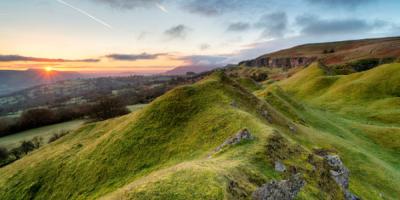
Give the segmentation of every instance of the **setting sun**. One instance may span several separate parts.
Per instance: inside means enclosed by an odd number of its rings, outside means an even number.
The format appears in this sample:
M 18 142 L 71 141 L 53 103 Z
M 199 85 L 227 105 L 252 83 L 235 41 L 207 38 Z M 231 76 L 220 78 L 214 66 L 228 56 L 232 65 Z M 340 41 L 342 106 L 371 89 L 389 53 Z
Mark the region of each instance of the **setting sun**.
M 45 70 L 46 72 L 50 72 L 54 70 L 53 69 L 52 67 L 46 67 Z

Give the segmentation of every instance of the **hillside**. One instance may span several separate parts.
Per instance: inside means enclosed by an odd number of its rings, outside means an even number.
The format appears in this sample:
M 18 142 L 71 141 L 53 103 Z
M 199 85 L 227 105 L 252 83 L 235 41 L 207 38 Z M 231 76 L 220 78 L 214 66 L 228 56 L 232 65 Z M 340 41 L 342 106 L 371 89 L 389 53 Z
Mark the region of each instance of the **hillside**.
M 368 61 L 372 61 L 372 65 L 375 66 L 382 63 L 389 62 L 400 57 L 400 37 L 394 37 L 390 38 L 384 38 L 370 39 L 346 41 L 310 44 L 302 45 L 268 54 L 263 55 L 255 59 L 242 62 L 238 64 L 253 67 L 268 67 L 289 68 L 308 65 L 315 61 L 319 61 L 325 65 L 329 66 L 342 67 L 347 64 L 364 60 Z M 355 71 L 361 71 L 365 69 L 355 69 Z M 367 64 L 366 69 L 370 68 Z
M 290 193 L 300 199 L 348 199 L 357 196 L 363 199 L 396 199 L 400 193 L 399 133 L 400 124 L 390 116 L 385 119 L 364 116 L 363 112 L 379 110 L 380 114 L 393 112 L 393 117 L 397 115 L 399 87 L 398 64 L 383 65 L 361 73 L 331 76 L 324 73 L 323 66 L 314 64 L 284 81 L 272 83 L 264 82 L 256 87 L 249 87 L 248 81 L 236 82 L 223 72 L 217 72 L 195 84 L 177 88 L 160 97 L 137 113 L 102 122 L 88 124 L 63 138 L 32 153 L 22 159 L 0 169 L 0 199 L 213 199 L 251 199 L 274 186 L 273 179 L 286 181 L 279 182 L 277 190 L 289 187 Z M 348 98 L 344 87 L 356 88 Z M 366 109 L 346 110 L 359 103 Z M 378 103 L 378 107 L 367 107 L 371 102 Z M 324 109 L 325 104 L 332 105 L 334 109 Z M 336 108 L 337 102 L 349 102 Z M 373 90 L 368 87 L 379 87 Z

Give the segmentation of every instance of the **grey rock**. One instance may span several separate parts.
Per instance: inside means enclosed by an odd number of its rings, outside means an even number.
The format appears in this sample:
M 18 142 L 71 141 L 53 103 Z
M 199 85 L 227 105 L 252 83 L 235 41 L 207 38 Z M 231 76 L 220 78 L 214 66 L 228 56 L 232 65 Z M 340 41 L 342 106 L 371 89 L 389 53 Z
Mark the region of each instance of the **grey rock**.
M 252 195 L 254 200 L 294 200 L 301 188 L 307 183 L 301 178 L 300 174 L 297 174 L 293 176 L 288 180 L 276 181 L 275 180 L 270 182 L 270 183 L 265 184 L 256 190 Z
M 283 172 L 286 171 L 286 166 L 282 163 L 279 161 L 275 161 L 275 170 L 279 172 Z
M 338 155 L 327 155 L 324 157 L 326 161 L 330 168 L 330 174 L 331 176 L 337 184 L 341 187 L 344 192 L 344 196 L 346 200 L 360 200 L 360 198 L 353 194 L 349 191 L 349 180 L 350 172 L 343 163 Z
M 288 126 L 289 130 L 293 133 L 296 133 L 297 131 L 296 127 L 294 125 L 288 124 Z
M 219 152 L 224 147 L 230 145 L 234 145 L 241 142 L 241 141 L 246 140 L 252 140 L 253 138 L 253 137 L 246 127 L 245 129 L 240 130 L 236 135 L 232 137 L 227 140 L 222 144 L 215 149 L 214 152 L 215 153 Z M 212 155 L 208 156 L 211 157 L 211 156 Z

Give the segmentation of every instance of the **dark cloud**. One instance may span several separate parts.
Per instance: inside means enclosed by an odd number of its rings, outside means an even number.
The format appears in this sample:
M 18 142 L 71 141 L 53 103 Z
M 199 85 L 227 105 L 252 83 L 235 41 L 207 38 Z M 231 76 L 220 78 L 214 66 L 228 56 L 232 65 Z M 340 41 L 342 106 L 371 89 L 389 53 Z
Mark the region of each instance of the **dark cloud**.
M 0 62 L 10 62 L 17 61 L 36 62 L 98 62 L 101 60 L 99 59 L 83 59 L 77 60 L 59 59 L 41 58 L 33 57 L 29 57 L 17 55 L 0 55 Z
M 272 13 L 263 15 L 260 19 L 255 25 L 256 28 L 260 28 L 263 29 L 262 37 L 271 37 L 276 38 L 283 37 L 287 29 L 288 20 L 287 16 L 285 12 L 276 12 Z
M 117 8 L 126 9 L 131 9 L 141 7 L 148 7 L 153 6 L 156 4 L 162 3 L 164 1 L 162 0 L 92 0 L 92 1 L 109 5 L 110 6 Z
M 305 0 L 309 3 L 315 5 L 320 5 L 328 7 L 337 7 L 350 8 L 354 8 L 370 3 L 376 1 L 374 0 Z
M 359 19 L 320 19 L 316 16 L 307 15 L 305 16 L 301 16 L 296 19 L 297 24 L 301 27 L 301 33 L 308 35 L 325 35 L 344 34 L 348 34 L 346 33 L 352 34 L 356 33 L 369 32 L 377 28 L 385 26 L 387 24 L 383 21 L 375 21 L 371 23 L 367 21 Z
M 250 24 L 249 23 L 241 22 L 235 22 L 237 23 L 233 23 L 228 26 L 227 31 L 238 32 L 248 30 L 250 28 Z
M 186 26 L 182 24 L 172 27 L 164 32 L 164 34 L 168 36 L 171 39 L 182 39 L 186 38 L 187 34 L 190 29 Z
M 160 54 L 154 54 L 143 53 L 139 54 L 111 54 L 104 57 L 115 60 L 124 61 L 128 61 L 145 60 L 149 60 L 158 58 L 160 56 L 165 55 L 167 54 L 158 53 Z
M 229 11 L 233 10 L 239 6 L 240 1 L 236 0 L 188 0 L 183 3 L 183 8 L 192 13 L 199 14 L 206 16 L 213 16 L 220 15 L 228 11 Z

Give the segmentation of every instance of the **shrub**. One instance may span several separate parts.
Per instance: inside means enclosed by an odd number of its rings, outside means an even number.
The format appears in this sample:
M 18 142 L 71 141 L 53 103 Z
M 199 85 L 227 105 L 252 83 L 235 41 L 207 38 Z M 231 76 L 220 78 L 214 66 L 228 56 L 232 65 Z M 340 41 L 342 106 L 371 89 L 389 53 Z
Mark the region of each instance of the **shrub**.
M 6 160 L 9 156 L 9 153 L 7 149 L 3 147 L 0 147 L 0 163 L 1 163 Z
M 104 120 L 127 114 L 129 113 L 129 111 L 125 106 L 120 99 L 116 98 L 108 97 L 101 97 L 98 102 L 92 108 L 91 118 L 97 120 Z
M 55 141 L 68 134 L 70 132 L 66 131 L 61 131 L 60 133 L 56 133 L 51 136 L 48 141 L 48 143 L 51 143 Z
M 20 118 L 19 123 L 20 127 L 25 129 L 38 127 L 51 124 L 58 120 L 56 117 L 55 113 L 51 110 L 46 108 L 35 108 L 37 109 L 32 109 L 24 112 Z
M 35 144 L 31 141 L 24 141 L 21 143 L 20 150 L 25 154 L 26 154 L 35 149 Z

